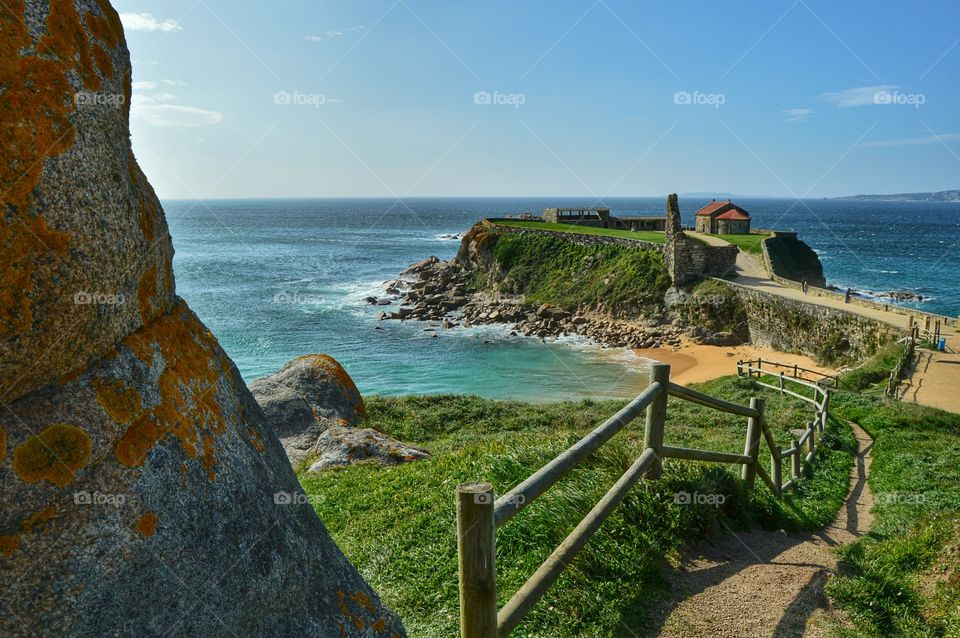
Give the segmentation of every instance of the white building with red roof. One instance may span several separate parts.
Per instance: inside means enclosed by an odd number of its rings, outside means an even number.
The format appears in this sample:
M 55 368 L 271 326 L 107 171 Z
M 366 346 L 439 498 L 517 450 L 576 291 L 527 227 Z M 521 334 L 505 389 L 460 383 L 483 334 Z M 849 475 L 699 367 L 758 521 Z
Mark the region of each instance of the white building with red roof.
M 748 212 L 730 201 L 718 201 L 714 200 L 696 212 L 695 217 L 695 228 L 697 232 L 708 234 L 750 234 L 751 217 Z

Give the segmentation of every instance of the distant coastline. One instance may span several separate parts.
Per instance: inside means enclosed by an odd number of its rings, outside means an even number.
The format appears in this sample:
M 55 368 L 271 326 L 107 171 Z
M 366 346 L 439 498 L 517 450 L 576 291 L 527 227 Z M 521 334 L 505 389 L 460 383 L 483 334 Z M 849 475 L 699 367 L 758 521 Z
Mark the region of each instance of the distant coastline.
M 923 202 L 960 202 L 960 190 L 943 190 L 945 191 L 890 194 L 882 195 L 878 194 L 866 195 L 858 195 L 830 198 L 834 200 L 859 201 L 900 201 Z

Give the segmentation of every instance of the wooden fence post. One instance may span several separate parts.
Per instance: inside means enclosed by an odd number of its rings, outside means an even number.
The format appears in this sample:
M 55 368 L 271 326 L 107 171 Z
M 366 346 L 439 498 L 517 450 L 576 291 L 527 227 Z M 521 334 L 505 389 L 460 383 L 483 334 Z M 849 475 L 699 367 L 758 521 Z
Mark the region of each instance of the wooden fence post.
M 798 479 L 802 474 L 801 455 L 802 451 L 796 440 L 794 440 L 792 448 L 791 465 L 791 473 L 793 479 Z
M 823 409 L 822 410 L 820 425 L 820 432 L 822 433 L 825 429 L 827 422 L 829 414 L 830 394 L 829 390 L 824 389 Z
M 756 470 L 759 454 L 759 447 L 761 434 L 761 424 L 763 419 L 764 405 L 764 399 L 755 397 L 751 398 L 750 407 L 760 412 L 760 418 L 749 417 L 744 452 L 744 456 L 748 456 L 752 458 L 752 463 L 742 466 L 741 476 L 751 489 L 754 485 L 756 476 Z
M 495 554 L 494 490 L 489 483 L 475 482 L 458 485 L 457 491 L 457 521 L 461 638 L 497 638 L 497 611 Z
M 771 452 L 771 480 L 776 488 L 775 492 L 777 497 L 780 497 L 782 492 L 782 448 L 778 446 Z
M 647 408 L 644 441 L 644 447 L 653 449 L 657 456 L 657 460 L 647 474 L 648 478 L 657 479 L 662 475 L 662 451 L 664 439 L 664 429 L 667 410 L 668 390 L 670 374 L 670 365 L 655 362 L 651 365 L 650 378 L 650 383 L 659 382 L 664 390 Z
M 780 372 L 779 381 L 779 387 L 781 396 L 783 396 L 784 392 L 784 372 L 782 371 Z

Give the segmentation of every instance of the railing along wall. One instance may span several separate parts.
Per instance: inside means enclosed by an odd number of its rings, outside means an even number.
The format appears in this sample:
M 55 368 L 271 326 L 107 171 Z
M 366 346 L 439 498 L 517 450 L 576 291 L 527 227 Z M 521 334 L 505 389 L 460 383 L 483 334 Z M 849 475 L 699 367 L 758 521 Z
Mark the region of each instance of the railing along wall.
M 661 476 L 663 460 L 668 458 L 741 465 L 741 479 L 752 489 L 758 476 L 777 497 L 787 488 L 796 483 L 801 471 L 800 446 L 809 451 L 802 459 L 812 463 L 815 448 L 813 432 L 824 428 L 829 401 L 828 391 L 812 383 L 818 417 L 808 425 L 807 433 L 786 452 L 777 446 L 765 420 L 763 399 L 755 397 L 745 406 L 721 400 L 671 382 L 669 365 L 654 363 L 651 368 L 650 384 L 644 391 L 618 412 L 518 485 L 498 498 L 489 482 L 461 483 L 456 495 L 461 632 L 461 638 L 505 638 L 517 627 L 636 483 L 643 478 L 655 479 Z M 496 566 L 496 532 L 615 435 L 641 415 L 645 415 L 644 450 L 629 468 L 507 603 L 502 609 L 497 609 Z M 669 446 L 664 443 L 668 395 L 747 419 L 743 454 Z M 792 459 L 792 479 L 782 484 L 782 463 Z M 770 454 L 769 473 L 760 461 L 760 449 L 764 442 Z M 753 375 L 748 362 L 740 362 L 737 373 Z M 794 396 L 810 402 L 808 397 L 789 391 Z

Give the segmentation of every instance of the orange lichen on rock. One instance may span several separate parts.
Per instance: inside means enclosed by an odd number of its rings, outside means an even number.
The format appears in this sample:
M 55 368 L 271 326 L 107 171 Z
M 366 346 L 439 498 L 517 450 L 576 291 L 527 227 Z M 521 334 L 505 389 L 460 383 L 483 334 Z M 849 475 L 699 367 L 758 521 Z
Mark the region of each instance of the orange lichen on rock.
M 24 533 L 32 533 L 35 526 L 44 524 L 53 518 L 55 514 L 55 510 L 52 504 L 47 507 L 33 514 L 27 519 L 21 522 L 21 528 Z
M 140 227 L 146 241 L 153 241 L 154 237 L 154 219 L 156 212 L 151 205 L 149 206 L 146 199 L 141 197 L 139 202 L 140 220 Z
M 154 353 L 159 351 L 163 367 L 158 380 L 160 396 L 159 404 L 145 409 L 120 438 L 115 449 L 116 458 L 126 466 L 140 466 L 151 449 L 168 435 L 176 438 L 185 454 L 192 459 L 201 456 L 203 465 L 211 479 L 215 478 L 215 440 L 227 427 L 215 394 L 220 380 L 221 363 L 216 354 L 220 349 L 215 339 L 181 303 L 170 313 L 155 320 L 143 329 L 124 340 L 123 345 L 130 348 L 145 364 L 154 365 Z
M 156 514 L 148 511 L 141 516 L 136 525 L 136 528 L 139 533 L 145 537 L 151 537 L 155 534 L 158 521 L 158 518 Z
M 15 474 L 24 481 L 31 483 L 44 479 L 62 488 L 73 481 L 76 472 L 85 466 L 89 459 L 92 448 L 92 442 L 88 434 L 81 428 L 61 423 L 49 426 L 38 435 L 28 438 L 14 450 L 12 466 Z
M 4 558 L 11 558 L 15 552 L 20 546 L 20 540 L 18 536 L 14 535 L 7 535 L 3 536 L 0 536 L 0 555 Z
M 129 424 L 142 412 L 142 401 L 138 392 L 133 388 L 128 387 L 119 380 L 115 380 L 111 383 L 98 379 L 92 383 L 97 401 L 106 412 L 118 424 Z
M 93 61 L 86 32 L 72 0 L 49 0 L 49 13 L 47 19 L 47 34 L 40 41 L 40 51 L 54 54 L 63 64 L 72 65 L 78 72 L 86 87 L 98 92 L 101 86 L 100 79 L 93 70 Z
M 148 267 L 142 274 L 139 281 L 137 293 L 138 307 L 144 324 L 149 322 L 152 312 L 152 302 L 157 290 L 157 273 L 155 267 Z
M 44 217 L 37 216 L 27 219 L 0 219 L 0 336 L 9 337 L 29 331 L 33 323 L 30 292 L 33 287 L 32 277 L 41 264 L 54 261 L 65 256 L 69 239 L 68 234 L 48 229 Z M 3 183 L 4 176 L 0 175 L 0 189 Z M 2 173 L 4 164 L 0 163 Z M 4 99 L 0 94 L 0 103 Z
M 299 360 L 308 361 L 317 366 L 336 380 L 340 387 L 342 397 L 349 402 L 355 400 L 358 402 L 357 409 L 358 416 L 365 419 L 367 415 L 364 402 L 360 393 L 353 380 L 346 371 L 333 357 L 323 354 L 318 355 L 304 355 L 294 360 Z
M 266 449 L 266 447 L 262 440 L 258 431 L 252 428 L 248 428 L 247 432 L 249 436 L 251 444 L 258 452 L 263 453 Z
M 97 45 L 93 47 L 93 55 L 97 68 L 104 77 L 112 78 L 114 71 L 114 67 L 109 55 L 103 47 Z
M 123 33 L 122 24 L 116 11 L 112 8 L 107 0 L 98 0 L 98 4 L 102 14 L 101 17 L 88 12 L 84 17 L 84 21 L 89 32 L 94 36 L 106 44 L 111 48 L 115 48 L 123 39 Z

